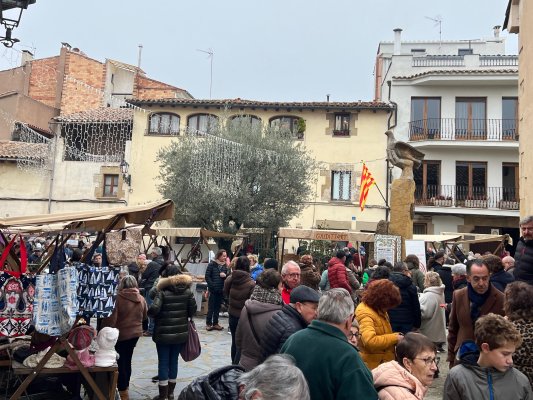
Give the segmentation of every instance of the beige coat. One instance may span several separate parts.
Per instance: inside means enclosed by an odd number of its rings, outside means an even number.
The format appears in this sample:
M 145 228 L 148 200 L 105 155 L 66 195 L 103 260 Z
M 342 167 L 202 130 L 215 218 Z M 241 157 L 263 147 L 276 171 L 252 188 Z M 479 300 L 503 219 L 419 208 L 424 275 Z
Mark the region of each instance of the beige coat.
M 444 293 L 445 285 L 443 284 L 439 287 L 434 286 L 424 289 L 424 292 L 420 296 L 419 300 L 420 304 L 422 321 L 421 325 L 420 332 L 426 336 L 435 343 L 446 343 L 446 325 L 444 308 L 440 307 L 440 305 L 445 303 Z

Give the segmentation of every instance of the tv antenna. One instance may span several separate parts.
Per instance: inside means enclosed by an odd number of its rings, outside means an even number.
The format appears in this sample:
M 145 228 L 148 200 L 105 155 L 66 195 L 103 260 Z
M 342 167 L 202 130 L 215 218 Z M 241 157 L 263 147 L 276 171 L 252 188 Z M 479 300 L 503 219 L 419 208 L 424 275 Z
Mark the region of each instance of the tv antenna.
M 208 58 L 210 59 L 210 80 L 209 92 L 209 96 L 210 100 L 212 97 L 212 93 L 213 73 L 213 64 L 214 52 L 212 48 L 210 48 L 206 50 L 199 49 L 195 49 L 198 51 L 201 52 L 208 54 Z
M 441 46 L 442 44 L 442 18 L 440 15 L 436 15 L 438 16 L 432 17 L 425 16 L 425 18 L 430 20 L 434 22 L 435 23 L 434 26 L 435 28 L 438 24 L 439 30 L 439 42 Z

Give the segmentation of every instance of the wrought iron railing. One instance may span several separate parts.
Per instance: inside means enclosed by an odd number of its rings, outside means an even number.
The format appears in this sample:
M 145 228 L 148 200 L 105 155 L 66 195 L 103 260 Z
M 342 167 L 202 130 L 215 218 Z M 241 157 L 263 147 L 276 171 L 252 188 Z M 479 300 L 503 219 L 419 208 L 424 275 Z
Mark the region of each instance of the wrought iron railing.
M 514 210 L 519 210 L 519 201 L 518 188 L 512 187 L 495 187 L 473 186 L 449 185 L 416 185 L 415 194 L 415 205 L 441 207 L 491 208 Z
M 428 119 L 417 120 L 409 122 L 409 137 L 411 141 L 434 140 L 477 140 L 500 141 L 516 141 L 518 138 L 518 124 L 516 119 L 478 119 L 456 118 L 432 118 Z

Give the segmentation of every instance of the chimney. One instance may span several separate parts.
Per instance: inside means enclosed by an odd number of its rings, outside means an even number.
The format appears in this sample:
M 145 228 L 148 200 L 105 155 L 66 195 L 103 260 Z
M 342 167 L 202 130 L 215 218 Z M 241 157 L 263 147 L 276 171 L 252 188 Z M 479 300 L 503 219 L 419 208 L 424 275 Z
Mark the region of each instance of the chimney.
M 401 28 L 398 28 L 394 29 L 394 50 L 393 54 L 396 55 L 400 55 L 401 53 L 401 34 L 402 30 Z
M 499 38 L 500 34 L 501 25 L 497 25 L 493 27 L 494 36 L 495 38 Z
M 28 62 L 33 60 L 33 53 L 27 50 L 22 50 L 21 61 L 21 66 L 23 66 Z

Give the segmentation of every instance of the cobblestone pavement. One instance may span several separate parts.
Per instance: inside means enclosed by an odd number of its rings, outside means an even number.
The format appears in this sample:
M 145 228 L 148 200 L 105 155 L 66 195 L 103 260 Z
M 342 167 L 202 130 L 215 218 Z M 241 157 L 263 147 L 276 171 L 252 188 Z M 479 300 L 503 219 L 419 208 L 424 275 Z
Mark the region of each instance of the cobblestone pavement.
M 191 362 L 187 363 L 180 359 L 179 362 L 177 384 L 175 393 L 177 394 L 196 377 L 206 374 L 219 367 L 230 364 L 230 355 L 231 337 L 228 333 L 228 318 L 220 317 L 220 324 L 226 328 L 222 331 L 216 331 L 206 332 L 205 327 L 205 318 L 196 316 L 195 323 L 198 329 L 203 352 L 199 358 Z M 143 337 L 139 341 L 134 352 L 132 374 L 130 385 L 130 400 L 144 400 L 151 399 L 158 394 L 157 383 L 152 383 L 151 378 L 157 374 L 157 355 L 155 345 L 151 338 Z M 440 353 L 440 377 L 435 380 L 427 395 L 425 400 L 433 400 L 442 399 L 442 390 L 448 367 L 445 361 L 446 353 Z

